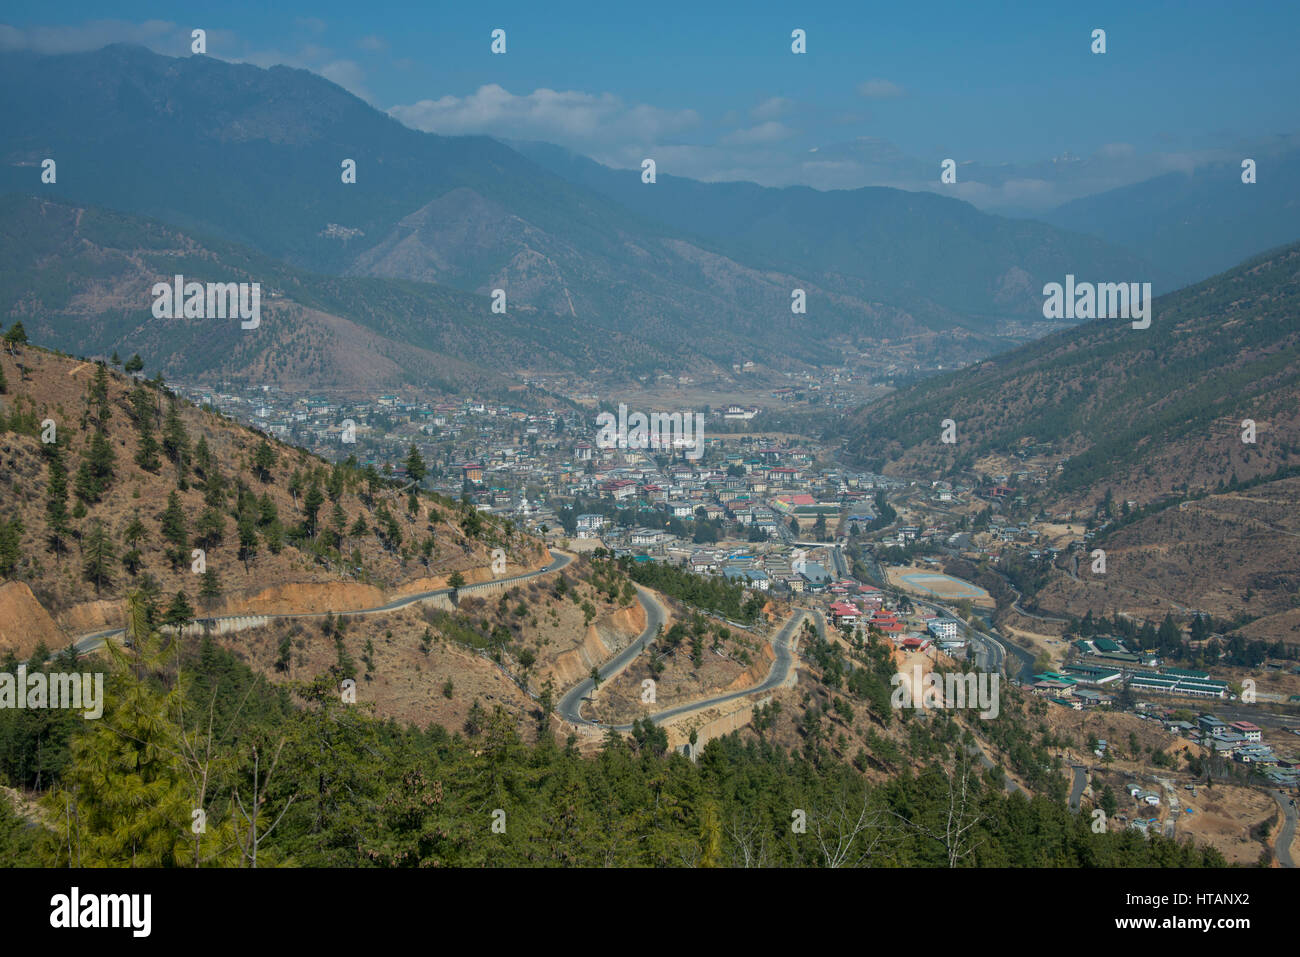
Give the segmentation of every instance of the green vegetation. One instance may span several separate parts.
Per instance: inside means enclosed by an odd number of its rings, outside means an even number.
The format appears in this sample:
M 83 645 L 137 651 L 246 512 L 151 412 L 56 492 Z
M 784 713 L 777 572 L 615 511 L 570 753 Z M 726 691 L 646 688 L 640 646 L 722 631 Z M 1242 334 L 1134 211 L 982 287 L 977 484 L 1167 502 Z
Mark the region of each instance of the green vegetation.
M 643 721 L 630 737 L 610 733 L 598 757 L 584 758 L 546 736 L 531 747 L 520 740 L 513 717 L 475 702 L 463 732 L 408 728 L 371 718 L 364 706 L 343 704 L 338 687 L 348 665 L 295 685 L 301 706 L 208 640 L 170 654 L 133 598 L 131 632 L 142 655 L 137 660 L 114 656 L 104 721 L 85 723 L 33 712 L 0 711 L 0 767 L 9 779 L 45 787 L 49 828 L 26 834 L 0 809 L 0 863 L 94 866 L 655 866 L 764 864 L 771 866 L 1221 866 L 1218 853 L 1136 833 L 1092 834 L 1087 820 L 1047 797 L 1008 796 L 968 769 L 953 776 L 937 765 L 871 786 L 851 764 L 827 760 L 815 764 L 768 744 L 723 737 L 704 746 L 698 764 L 667 752 L 663 731 Z M 953 806 L 967 830 L 948 839 L 943 824 Z M 207 832 L 196 836 L 189 828 L 192 808 L 206 810 Z M 505 833 L 491 832 L 491 811 L 506 812 Z M 39 752 L 42 768 L 23 763 Z M 255 822 L 244 812 L 255 804 L 260 810 Z
M 683 602 L 737 621 L 751 623 L 757 620 L 763 605 L 762 599 L 755 595 L 747 595 L 744 586 L 731 583 L 721 577 L 707 578 L 669 564 L 654 562 L 636 562 L 624 557 L 618 564 L 634 582 L 654 589 Z

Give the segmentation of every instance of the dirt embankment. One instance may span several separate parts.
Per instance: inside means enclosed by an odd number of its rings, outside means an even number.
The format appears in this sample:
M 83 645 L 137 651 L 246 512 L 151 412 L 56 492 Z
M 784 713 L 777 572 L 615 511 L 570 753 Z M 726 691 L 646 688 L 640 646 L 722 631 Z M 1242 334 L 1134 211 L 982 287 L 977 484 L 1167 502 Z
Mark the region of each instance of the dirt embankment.
M 415 579 L 388 594 L 374 586 L 353 582 L 292 583 L 269 587 L 251 595 L 228 596 L 221 601 L 200 607 L 197 614 L 204 617 L 256 614 L 342 613 L 376 607 L 405 596 L 448 587 L 447 575 Z M 60 613 L 56 625 L 24 583 L 12 582 L 0 587 L 0 650 L 17 640 L 11 633 L 27 643 L 26 635 L 31 635 L 29 652 L 42 638 L 52 650 L 65 646 L 72 636 L 122 627 L 126 604 L 120 600 L 99 600 L 77 604 Z M 524 566 L 508 566 L 503 575 L 494 575 L 489 566 L 461 571 L 468 585 L 535 570 Z M 536 568 L 542 568 L 551 561 L 550 554 L 544 553 Z M 10 602 L 4 597 L 10 590 L 19 595 Z M 23 656 L 23 648 L 15 652 Z
M 755 686 L 764 680 L 767 676 L 775 659 L 775 654 L 770 644 L 763 644 L 758 650 L 753 663 L 749 666 L 722 689 L 723 693 L 741 690 Z
M 577 647 L 558 655 L 548 672 L 557 687 L 566 688 L 587 676 L 593 667 L 599 666 L 638 637 L 646 626 L 646 616 L 644 608 L 638 602 L 627 608 L 617 610 L 588 626 L 581 643 Z
M 460 570 L 466 584 L 479 584 L 536 571 L 546 567 L 553 559 L 553 555 L 547 549 L 538 560 L 531 564 L 518 564 L 508 563 L 503 571 L 495 574 L 490 566 Z M 390 600 L 414 594 L 450 587 L 449 573 L 442 575 L 417 578 L 399 587 L 388 596 Z
M 67 646 L 68 638 L 36 598 L 25 582 L 11 581 L 0 586 L 0 653 L 12 649 L 20 659 L 28 658 L 42 640 L 53 652 Z

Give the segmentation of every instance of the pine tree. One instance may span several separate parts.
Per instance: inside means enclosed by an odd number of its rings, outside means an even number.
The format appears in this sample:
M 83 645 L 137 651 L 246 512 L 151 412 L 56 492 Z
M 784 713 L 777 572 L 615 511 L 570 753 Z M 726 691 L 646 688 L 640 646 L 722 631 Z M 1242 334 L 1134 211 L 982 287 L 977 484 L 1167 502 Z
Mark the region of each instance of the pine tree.
M 113 544 L 101 521 L 96 521 L 92 526 L 83 544 L 83 574 L 86 580 L 95 583 L 96 594 L 99 594 L 103 585 L 112 583 L 112 572 L 117 559 Z
M 408 477 L 418 485 L 427 474 L 426 465 L 416 445 L 412 443 L 405 461 L 405 465 Z
M 264 483 L 269 482 L 271 477 L 271 470 L 276 462 L 276 455 L 271 445 L 264 439 L 254 452 L 253 461 L 254 470 L 260 480 Z
M 97 406 L 96 414 L 98 423 L 102 426 L 111 416 L 111 408 L 109 403 L 107 367 L 101 362 L 97 362 L 94 376 L 89 389 L 88 401 Z
M 48 541 L 57 556 L 61 554 L 66 540 L 71 534 L 67 501 L 67 473 L 62 450 L 57 444 L 43 446 L 46 454 L 48 475 L 46 489 L 46 502 L 45 507 Z
M 213 548 L 221 542 L 224 536 L 225 526 L 225 519 L 223 513 L 216 507 L 208 505 L 201 514 L 196 525 L 196 544 L 205 549 Z
M 336 464 L 331 470 L 326 486 L 327 493 L 331 501 L 335 503 L 339 503 L 345 488 L 345 475 L 344 468 L 340 465 Z
M 203 835 L 191 835 L 191 809 L 203 806 L 190 784 L 192 777 L 185 764 L 185 736 L 179 722 L 183 692 L 179 682 L 166 689 L 145 676 L 159 673 L 164 667 L 161 636 L 151 626 L 146 598 L 137 591 L 128 597 L 127 634 L 134 651 L 128 655 L 109 642 L 112 670 L 103 720 L 86 722 L 87 730 L 71 739 L 71 759 L 60 786 L 43 801 L 51 829 L 42 840 L 43 857 L 51 864 L 74 867 L 170 867 L 183 863 L 183 856 L 196 855 L 200 861 L 229 865 L 236 861 L 228 849 L 234 842 L 228 823 L 210 824 Z M 189 851 L 190 837 L 199 842 Z
M 123 367 L 126 373 L 131 374 L 142 371 L 144 367 L 143 361 L 137 352 L 137 354 L 133 354 L 131 358 L 127 360 Z
M 206 479 L 209 474 L 214 469 L 215 461 L 204 435 L 200 435 L 194 451 L 194 465 L 195 471 Z
M 143 429 L 140 433 L 138 449 L 135 458 L 135 462 L 142 470 L 153 473 L 157 473 L 161 465 L 158 455 L 159 447 L 151 429 Z
M 162 621 L 171 627 L 182 628 L 195 617 L 195 612 L 184 590 L 180 590 L 176 594 L 165 613 Z
M 318 526 L 318 513 L 325 500 L 323 493 L 319 485 L 313 481 L 307 492 L 303 502 L 304 528 L 309 536 L 315 537 Z
M 0 522 L 0 577 L 8 578 L 14 575 L 21 560 L 21 536 L 23 529 L 22 523 L 17 518 L 6 521 Z
M 219 577 L 214 567 L 209 565 L 202 575 L 199 597 L 206 601 L 211 601 L 220 597 L 222 593 L 222 588 Z
M 160 517 L 162 536 L 165 542 L 170 543 L 173 547 L 167 554 L 174 568 L 185 561 L 189 543 L 186 515 L 181 505 L 178 493 L 173 490 L 169 494 L 167 507 Z
M 258 502 L 258 524 L 263 527 L 268 526 L 273 522 L 278 521 L 278 509 L 274 502 L 267 493 L 263 493 Z
M 178 404 L 174 401 L 170 404 L 164 425 L 162 447 L 167 458 L 183 468 L 190 455 L 190 442 L 188 433 L 179 414 Z
M 272 554 L 277 555 L 282 551 L 284 542 L 284 535 L 282 526 L 278 519 L 274 519 L 265 529 L 264 536 L 268 549 Z
M 75 480 L 75 491 L 79 499 L 88 505 L 97 503 L 110 486 L 114 477 L 116 457 L 101 425 L 93 434 L 89 447 L 83 453 L 83 459 Z
M 131 417 L 138 430 L 148 427 L 151 431 L 155 424 L 156 418 L 154 400 L 148 388 L 141 382 L 137 381 L 130 394 Z
M 27 330 L 22 328 L 22 320 L 17 320 L 4 335 L 4 340 L 7 346 L 27 346 Z
M 143 557 L 137 546 L 147 533 L 137 511 L 133 516 L 123 534 L 123 540 L 129 545 L 129 550 L 123 555 L 121 560 L 123 565 L 132 576 L 136 576 L 143 564 Z
M 240 549 L 239 556 L 244 563 L 247 571 L 250 560 L 256 555 L 258 548 L 258 536 L 256 524 L 252 513 L 248 512 L 241 516 L 237 525 Z

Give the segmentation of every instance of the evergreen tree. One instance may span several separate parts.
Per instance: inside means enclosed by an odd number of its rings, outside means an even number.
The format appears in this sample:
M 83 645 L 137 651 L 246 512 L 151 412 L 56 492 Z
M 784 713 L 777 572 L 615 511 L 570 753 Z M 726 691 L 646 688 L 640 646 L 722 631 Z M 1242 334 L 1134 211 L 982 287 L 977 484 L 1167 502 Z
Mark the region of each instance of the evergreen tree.
M 205 478 L 214 470 L 215 460 L 203 434 L 195 445 L 194 456 L 194 468 L 197 473 Z
M 152 473 L 157 473 L 161 465 L 158 455 L 159 447 L 151 429 L 145 429 L 140 432 L 138 447 L 134 462 L 143 470 Z
M 127 634 L 135 651 L 129 657 L 108 643 L 113 669 L 104 720 L 86 722 L 86 731 L 71 740 L 71 763 L 62 783 L 44 802 L 51 829 L 41 841 L 47 863 L 73 867 L 170 867 L 181 863 L 191 831 L 187 826 L 197 800 L 190 794 L 181 741 L 184 734 L 176 719 L 183 691 L 178 684 L 166 689 L 143 677 L 163 668 L 160 637 L 151 627 L 144 599 L 137 591 L 128 598 Z M 195 836 L 208 860 L 232 839 L 228 829 L 212 825 L 206 835 Z M 223 863 L 233 863 L 228 852 Z
M 106 366 L 101 362 L 96 362 L 96 368 L 88 394 L 88 401 L 96 406 L 97 421 L 101 426 L 107 422 L 111 416 L 111 408 L 109 404 L 108 376 Z
M 179 628 L 185 626 L 194 618 L 195 613 L 184 590 L 180 590 L 176 594 L 166 611 L 163 618 L 163 623 L 170 626 Z
M 78 497 L 84 504 L 91 505 L 97 503 L 109 488 L 114 477 L 116 457 L 101 425 L 93 434 L 89 446 L 83 453 L 83 459 L 75 480 L 75 491 Z
M 304 528 L 308 536 L 315 537 L 318 527 L 318 513 L 325 500 L 325 498 L 319 485 L 314 480 L 308 489 L 303 502 Z
M 188 557 L 189 539 L 185 512 L 180 503 L 179 494 L 174 490 L 169 493 L 167 506 L 160 517 L 162 539 L 174 547 L 167 553 L 174 567 L 183 564 Z
M 101 522 L 96 521 L 92 526 L 83 544 L 83 574 L 86 580 L 94 583 L 98 595 L 103 585 L 112 583 L 112 575 L 117 559 L 113 543 Z
M 276 456 L 274 450 L 267 440 L 263 439 L 254 452 L 253 463 L 255 473 L 262 483 L 270 482 L 271 472 L 276 463 Z
M 210 602 L 220 597 L 222 593 L 222 588 L 218 574 L 213 566 L 209 565 L 201 576 L 201 585 L 199 593 L 199 598 Z
M 405 461 L 405 465 L 408 477 L 418 485 L 427 474 L 426 465 L 416 445 L 412 443 Z
M 61 554 L 66 540 L 71 534 L 67 501 L 67 474 L 63 451 L 55 442 L 43 447 L 46 455 L 48 475 L 46 489 L 45 512 L 49 544 L 57 556 Z
M 21 535 L 23 531 L 23 525 L 17 518 L 4 521 L 0 521 L 0 577 L 13 577 L 21 561 Z
M 190 441 L 188 433 L 179 413 L 178 403 L 171 401 L 164 424 L 162 445 L 163 451 L 167 458 L 183 470 L 190 457 Z
M 205 550 L 213 548 L 221 542 L 224 536 L 225 526 L 225 518 L 221 510 L 209 504 L 202 512 L 195 526 L 196 543 Z
M 247 572 L 249 563 L 256 554 L 258 549 L 258 535 L 256 522 L 252 513 L 248 512 L 241 517 L 237 525 L 240 551 L 239 556 L 244 563 Z

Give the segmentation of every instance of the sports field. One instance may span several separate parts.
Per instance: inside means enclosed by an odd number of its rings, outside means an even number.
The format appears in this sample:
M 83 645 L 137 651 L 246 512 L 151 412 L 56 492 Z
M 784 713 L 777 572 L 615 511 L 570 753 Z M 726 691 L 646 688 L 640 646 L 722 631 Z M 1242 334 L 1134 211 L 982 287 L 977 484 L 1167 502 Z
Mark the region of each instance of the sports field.
M 887 573 L 892 583 L 905 589 L 924 596 L 953 601 L 965 599 L 978 606 L 993 607 L 994 602 L 991 596 L 983 589 L 969 582 L 932 570 L 913 567 L 888 568 Z

